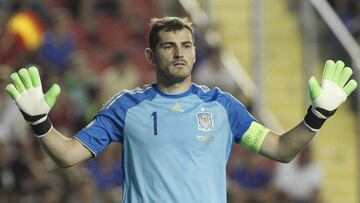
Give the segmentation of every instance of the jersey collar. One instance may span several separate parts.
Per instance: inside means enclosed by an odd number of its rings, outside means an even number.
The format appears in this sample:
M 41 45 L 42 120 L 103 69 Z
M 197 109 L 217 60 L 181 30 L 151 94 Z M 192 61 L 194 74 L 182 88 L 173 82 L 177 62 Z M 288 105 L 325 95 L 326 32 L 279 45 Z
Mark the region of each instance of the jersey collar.
M 152 84 L 152 89 L 158 94 L 163 97 L 170 98 L 179 98 L 184 97 L 188 95 L 193 91 L 194 87 L 194 86 L 192 83 L 189 89 L 182 93 L 178 94 L 167 94 L 162 92 L 157 88 L 156 84 Z

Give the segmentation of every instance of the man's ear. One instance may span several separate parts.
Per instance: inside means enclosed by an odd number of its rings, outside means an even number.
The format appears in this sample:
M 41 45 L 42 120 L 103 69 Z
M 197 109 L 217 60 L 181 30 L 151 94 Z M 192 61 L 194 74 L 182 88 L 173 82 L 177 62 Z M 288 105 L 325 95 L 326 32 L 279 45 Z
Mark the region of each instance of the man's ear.
M 150 64 L 155 64 L 155 58 L 153 50 L 149 48 L 147 48 L 145 49 L 145 53 L 146 61 Z
M 194 47 L 194 58 L 193 62 L 195 65 L 196 59 L 196 47 Z

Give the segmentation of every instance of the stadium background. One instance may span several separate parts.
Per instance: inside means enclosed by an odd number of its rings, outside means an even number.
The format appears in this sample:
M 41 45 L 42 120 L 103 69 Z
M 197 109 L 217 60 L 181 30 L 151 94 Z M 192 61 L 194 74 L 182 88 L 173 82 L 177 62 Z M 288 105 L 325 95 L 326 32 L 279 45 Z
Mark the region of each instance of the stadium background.
M 143 51 L 146 46 L 147 22 L 152 17 L 171 15 L 192 17 L 196 24 L 197 63 L 194 68 L 194 81 L 212 86 L 218 86 L 234 95 L 245 104 L 254 115 L 276 131 L 281 132 L 293 126 L 302 119 L 308 104 L 307 93 L 307 80 L 312 73 L 319 78 L 325 59 L 342 59 L 348 64 L 355 64 L 311 3 L 317 1 L 283 0 L 201 0 L 197 1 L 185 0 L 82 0 L 78 1 L 2 0 L 0 4 L 0 85 L 2 90 L 8 82 L 9 74 L 29 64 L 37 64 L 41 70 L 45 89 L 54 82 L 60 83 L 63 91 L 50 115 L 54 124 L 60 131 L 69 136 L 83 127 L 110 96 L 120 90 L 133 88 L 140 84 L 152 82 L 154 78 L 154 68 L 145 63 Z M 228 165 L 229 202 L 336 202 L 359 203 L 359 151 L 357 93 L 346 104 L 339 109 L 335 117 L 330 119 L 312 142 L 305 155 L 305 166 L 297 168 L 298 172 L 306 175 L 283 180 L 280 175 L 285 175 L 283 166 L 250 153 L 239 146 L 235 146 Z M 114 144 L 100 156 L 91 161 L 66 169 L 60 169 L 46 156 L 24 122 L 16 107 L 5 93 L 0 91 L 0 202 L 68 202 L 72 203 L 89 202 L 120 202 L 122 179 L 120 144 Z M 318 1 L 328 3 L 356 40 L 360 37 L 360 4 L 355 0 Z M 306 162 L 315 168 L 308 176 L 300 171 L 307 167 Z M 308 194 L 296 194 L 304 185 L 313 190 Z M 297 159 L 291 164 L 296 167 Z

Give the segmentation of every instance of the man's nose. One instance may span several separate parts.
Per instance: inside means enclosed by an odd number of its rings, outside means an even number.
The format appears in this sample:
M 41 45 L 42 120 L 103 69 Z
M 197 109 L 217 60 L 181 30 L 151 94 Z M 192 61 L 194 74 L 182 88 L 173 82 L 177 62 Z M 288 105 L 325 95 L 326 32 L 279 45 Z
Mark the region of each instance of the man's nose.
M 183 51 L 181 47 L 175 47 L 174 52 L 174 58 L 182 58 L 183 56 Z

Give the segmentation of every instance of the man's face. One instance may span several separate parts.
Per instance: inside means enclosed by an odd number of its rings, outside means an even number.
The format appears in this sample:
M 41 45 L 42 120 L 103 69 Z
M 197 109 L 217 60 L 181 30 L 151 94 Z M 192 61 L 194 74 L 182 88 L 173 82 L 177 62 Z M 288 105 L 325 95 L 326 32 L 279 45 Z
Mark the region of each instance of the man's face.
M 191 32 L 185 28 L 177 31 L 161 31 L 158 33 L 159 37 L 159 41 L 156 46 L 154 55 L 155 63 L 157 67 L 158 76 L 162 77 L 168 81 L 173 82 L 181 82 L 185 79 L 191 75 L 192 68 L 195 61 L 195 48 L 194 46 Z

